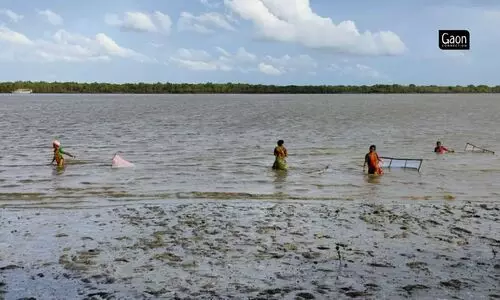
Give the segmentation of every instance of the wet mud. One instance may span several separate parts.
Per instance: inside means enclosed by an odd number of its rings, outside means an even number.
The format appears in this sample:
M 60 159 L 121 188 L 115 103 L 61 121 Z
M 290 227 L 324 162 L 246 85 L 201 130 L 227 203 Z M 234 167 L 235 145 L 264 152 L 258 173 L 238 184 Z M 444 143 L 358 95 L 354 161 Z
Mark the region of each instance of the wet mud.
M 188 200 L 146 204 L 133 204 L 92 209 L 22 209 L 4 208 L 0 210 L 0 299 L 402 299 L 500 299 L 500 206 L 495 203 L 477 203 L 450 201 L 410 201 L 398 204 L 345 201 L 298 203 L 274 201 L 203 201 Z

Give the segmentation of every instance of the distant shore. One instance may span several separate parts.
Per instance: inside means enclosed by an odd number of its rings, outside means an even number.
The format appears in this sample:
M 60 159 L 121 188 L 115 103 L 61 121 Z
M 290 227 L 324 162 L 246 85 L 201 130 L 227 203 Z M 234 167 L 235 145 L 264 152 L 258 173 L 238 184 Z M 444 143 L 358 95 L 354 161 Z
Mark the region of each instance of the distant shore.
M 446 94 L 469 93 L 500 93 L 500 85 L 494 86 L 481 85 L 455 86 L 440 86 L 432 85 L 420 86 L 411 84 L 407 85 L 384 85 L 380 84 L 368 86 L 364 85 L 359 86 L 349 85 L 269 85 L 234 83 L 198 83 L 194 84 L 182 83 L 126 83 L 122 84 L 104 83 L 52 82 L 40 82 L 18 81 L 16 82 L 0 82 L 0 93 L 9 93 L 22 89 L 31 90 L 32 93 L 39 93 L 52 94 L 56 93 L 77 94 Z

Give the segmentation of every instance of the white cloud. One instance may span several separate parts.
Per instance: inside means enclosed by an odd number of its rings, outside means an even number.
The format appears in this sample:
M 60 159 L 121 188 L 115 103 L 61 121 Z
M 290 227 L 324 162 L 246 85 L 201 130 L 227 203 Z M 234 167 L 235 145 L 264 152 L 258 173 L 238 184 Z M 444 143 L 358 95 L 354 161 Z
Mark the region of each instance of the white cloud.
M 473 63 L 473 59 L 471 54 L 467 51 L 455 50 L 441 50 L 442 55 L 458 63 L 471 64 Z
M 264 62 L 276 67 L 282 73 L 286 73 L 298 71 L 307 71 L 305 70 L 311 71 L 319 66 L 316 61 L 308 55 L 301 55 L 294 57 L 288 55 L 284 55 L 284 56 L 277 58 L 271 56 L 267 56 L 264 58 Z
M 55 26 L 58 26 L 63 24 L 63 19 L 61 16 L 54 12 L 50 10 L 47 9 L 43 11 L 39 11 L 38 14 L 45 17 L 49 23 L 50 23 Z
M 40 39 L 32 40 L 20 33 L 11 30 L 5 27 L 0 27 L 0 46 L 3 52 L 2 59 L 6 59 L 15 61 L 48 62 L 64 61 L 71 62 L 96 61 L 107 61 L 117 57 L 127 59 L 132 59 L 141 62 L 153 62 L 155 61 L 131 49 L 125 48 L 119 45 L 109 37 L 102 33 L 98 33 L 95 37 L 87 37 L 82 35 L 70 33 L 64 30 L 59 30 L 49 39 Z
M 0 42 L 2 41 L 13 44 L 22 45 L 31 45 L 32 41 L 24 35 L 20 33 L 13 31 L 10 29 L 4 26 L 0 26 Z
M 244 48 L 240 47 L 235 54 L 232 54 L 220 47 L 216 47 L 217 52 L 222 55 L 217 56 L 211 54 L 204 50 L 198 50 L 182 48 L 177 51 L 177 55 L 170 58 L 170 61 L 176 63 L 178 66 L 198 71 L 213 71 L 217 70 L 224 71 L 232 71 L 236 70 L 242 72 L 248 72 L 253 68 L 255 69 L 257 58 L 255 55 L 249 52 Z
M 356 64 L 355 67 L 360 73 L 363 76 L 374 78 L 380 78 L 381 76 L 381 74 L 376 70 L 368 66 L 360 64 Z
M 443 50 L 442 53 L 447 56 L 449 57 L 460 58 L 465 57 L 466 54 L 465 51 L 455 50 L 451 50 L 447 51 Z
M 219 2 L 214 2 L 207 0 L 200 0 L 200 3 L 204 5 L 205 6 L 212 8 L 214 8 L 218 7 L 223 3 Z
M 225 4 L 241 17 L 253 23 L 262 38 L 283 42 L 289 42 L 298 43 L 311 48 L 325 48 L 338 52 L 362 55 L 399 55 L 406 51 L 406 46 L 396 34 L 390 31 L 382 31 L 374 33 L 367 31 L 360 34 L 353 21 L 344 21 L 335 25 L 330 18 L 322 17 L 313 12 L 310 6 L 310 0 L 225 0 Z
M 276 58 L 271 56 L 266 56 L 261 58 L 242 47 L 238 48 L 233 54 L 220 47 L 215 47 L 215 53 L 210 53 L 204 50 L 186 49 L 184 48 L 178 49 L 176 55 L 170 58 L 170 62 L 172 62 L 180 67 L 196 71 L 236 71 L 244 73 L 253 72 L 261 72 L 268 75 L 280 75 L 291 72 L 298 71 L 302 71 L 310 75 L 316 74 L 317 62 L 308 55 L 301 55 L 293 57 L 288 55 Z
M 109 25 L 116 26 L 120 28 L 125 31 L 148 32 L 162 32 L 167 34 L 171 32 L 172 22 L 169 16 L 158 11 L 156 11 L 152 14 L 148 14 L 141 12 L 125 12 L 122 18 L 115 14 L 105 14 L 105 22 Z
M 212 62 L 198 61 L 191 60 L 175 59 L 174 57 L 173 61 L 177 63 L 181 66 L 191 70 L 198 71 L 213 71 L 218 70 L 218 65 Z
M 272 65 L 264 63 L 260 63 L 258 67 L 260 72 L 269 75 L 277 76 L 282 74 L 282 71 L 281 71 Z
M 17 14 L 14 12 L 8 9 L 0 9 L 0 15 L 4 15 L 8 17 L 12 22 L 17 22 L 21 21 L 24 17 L 24 16 Z
M 170 17 L 169 16 L 158 11 L 156 11 L 155 10 L 154 15 L 158 22 L 161 28 L 165 33 L 169 33 L 171 31 L 172 25 L 172 21 Z
M 235 31 L 235 29 L 230 23 L 230 19 L 223 15 L 219 13 L 213 12 L 206 13 L 196 16 L 188 12 L 182 12 L 179 18 L 178 23 L 178 27 L 179 31 L 193 31 L 204 34 L 213 33 L 215 32 L 214 28 L 223 29 L 230 31 Z
M 350 64 L 345 60 L 341 63 L 336 64 L 334 63 L 330 64 L 326 69 L 333 72 L 337 73 L 338 75 L 345 76 L 345 75 L 358 77 L 361 78 L 384 79 L 388 79 L 387 77 L 375 69 L 369 66 L 357 63 L 358 64 Z
M 189 49 L 182 48 L 178 50 L 178 57 L 182 59 L 197 61 L 208 61 L 212 59 L 212 57 L 208 52 L 204 50 L 201 50 Z
M 164 46 L 165 45 L 161 43 L 151 42 L 150 45 L 155 48 L 160 48 Z

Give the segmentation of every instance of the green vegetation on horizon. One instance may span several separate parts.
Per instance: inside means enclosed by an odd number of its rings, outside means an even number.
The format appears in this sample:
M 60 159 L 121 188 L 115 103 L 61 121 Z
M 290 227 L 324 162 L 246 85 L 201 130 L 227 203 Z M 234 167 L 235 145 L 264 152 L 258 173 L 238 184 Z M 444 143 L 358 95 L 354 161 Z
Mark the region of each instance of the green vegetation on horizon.
M 101 83 L 53 82 L 41 82 L 20 81 L 16 82 L 0 82 L 0 93 L 10 93 L 15 90 L 20 89 L 30 89 L 35 93 L 102 93 L 125 94 L 195 94 L 199 93 L 244 94 L 353 94 L 386 93 L 500 93 L 500 85 L 492 87 L 484 85 L 452 86 L 441 86 L 431 85 L 427 86 L 407 85 L 384 85 L 380 84 L 369 86 L 364 85 L 360 86 L 332 85 L 269 85 L 234 83 L 199 83 L 195 84 L 181 83 L 127 83 L 123 84 Z

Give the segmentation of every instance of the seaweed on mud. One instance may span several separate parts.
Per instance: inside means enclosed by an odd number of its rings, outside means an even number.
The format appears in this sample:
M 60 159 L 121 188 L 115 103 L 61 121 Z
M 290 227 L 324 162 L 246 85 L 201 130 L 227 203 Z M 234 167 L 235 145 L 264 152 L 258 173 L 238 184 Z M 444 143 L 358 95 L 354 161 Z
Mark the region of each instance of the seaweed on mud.
M 412 295 L 415 291 L 422 290 L 427 290 L 431 288 L 425 285 L 419 284 L 409 284 L 411 285 L 407 285 L 402 288 L 404 290 L 409 294 Z
M 140 238 L 138 243 L 134 244 L 132 247 L 134 248 L 138 248 L 144 250 L 159 248 L 167 246 L 166 245 L 166 244 L 163 237 L 163 232 L 155 232 L 152 234 L 153 238 L 154 239 L 150 239 Z
M 7 286 L 6 283 L 0 281 L 0 299 L 4 299 L 3 296 L 3 295 L 7 292 L 3 289 Z
M 388 268 L 394 268 L 396 267 L 389 263 L 383 263 L 375 262 L 373 263 L 369 263 L 368 265 L 373 267 Z
M 456 227 L 451 228 L 450 231 L 455 234 L 459 236 L 463 236 L 463 234 L 471 235 L 472 233 L 472 232 L 466 229 L 458 227 L 454 226 Z
M 145 293 L 152 295 L 156 297 L 158 297 L 162 295 L 167 293 L 168 291 L 167 289 L 163 288 L 159 290 L 154 290 L 150 289 L 145 291 Z
M 301 299 L 315 299 L 315 296 L 312 294 L 308 292 L 300 292 L 295 295 L 296 297 L 294 298 L 298 300 Z
M 366 290 L 360 291 L 362 290 L 356 290 L 351 287 L 344 287 L 339 290 L 347 296 L 352 298 L 363 297 L 371 296 L 373 294 Z
M 10 264 L 3 267 L 0 267 L 0 271 L 11 270 L 22 268 L 22 267 L 16 265 Z
M 462 219 L 460 208 L 426 203 L 415 211 L 403 205 L 384 205 L 362 204 L 351 211 L 352 205 L 345 209 L 345 217 L 353 226 L 349 228 L 343 225 L 347 222 L 334 217 L 340 204 L 331 205 L 317 204 L 313 205 L 265 204 L 237 205 L 198 201 L 194 204 L 145 205 L 144 209 L 120 208 L 107 215 L 114 217 L 124 216 L 122 227 L 110 233 L 109 244 L 100 244 L 99 248 L 106 247 L 106 257 L 111 263 L 99 265 L 95 251 L 90 254 L 66 250 L 60 261 L 64 267 L 77 271 L 90 271 L 83 279 L 86 283 L 80 293 L 89 296 L 96 284 L 114 284 L 109 287 L 128 295 L 136 293 L 136 299 L 166 298 L 171 299 L 305 299 L 368 298 L 427 297 L 435 292 L 441 298 L 454 297 L 459 289 L 472 285 L 474 290 L 487 297 L 498 293 L 492 289 L 480 290 L 497 279 L 498 261 L 491 259 L 490 245 L 498 250 L 496 236 L 489 231 L 481 231 L 482 227 L 495 225 L 494 217 L 481 223 Z M 443 272 L 430 272 L 431 266 L 438 266 L 452 272 L 458 279 L 467 278 L 467 282 L 456 282 L 445 277 Z M 375 226 L 357 219 L 364 214 Z M 468 241 L 481 247 L 459 247 Z M 93 219 L 83 219 L 88 223 L 100 229 Z M 119 221 L 102 230 L 114 230 Z M 75 235 L 70 227 L 64 227 L 69 236 Z M 78 239 L 71 246 L 74 250 L 82 242 Z M 394 249 L 394 257 L 388 257 L 387 249 Z M 436 283 L 437 289 L 425 286 L 431 282 Z M 409 242 L 395 239 L 408 237 Z M 300 290 L 293 287 L 300 284 L 304 285 Z M 124 231 L 129 237 L 119 237 Z M 161 278 L 162 282 L 155 282 L 155 278 Z M 103 298 L 96 294 L 93 299 Z M 345 279 L 346 285 L 339 285 Z M 55 234 L 51 228 L 49 235 Z
M 457 279 L 452 279 L 448 281 L 441 281 L 440 284 L 441 286 L 458 290 L 464 287 L 466 287 L 469 285 L 465 282 L 461 281 Z
M 155 254 L 153 257 L 153 259 L 164 261 L 174 262 L 178 262 L 182 261 L 182 258 L 179 256 L 169 252 L 162 252 L 164 253 Z
M 113 300 L 117 298 L 110 293 L 106 292 L 93 292 L 95 293 L 90 293 L 82 300 Z
M 85 251 L 80 251 L 70 257 L 67 253 L 60 256 L 59 260 L 59 264 L 60 264 L 66 269 L 76 271 L 81 271 L 88 270 L 90 266 L 97 265 L 92 259 L 99 255 L 100 251 L 97 249 L 92 249 Z
M 420 271 L 424 271 L 428 273 L 430 272 L 428 268 L 427 269 L 428 264 L 424 262 L 415 261 L 413 262 L 409 262 L 406 264 L 410 269 Z

